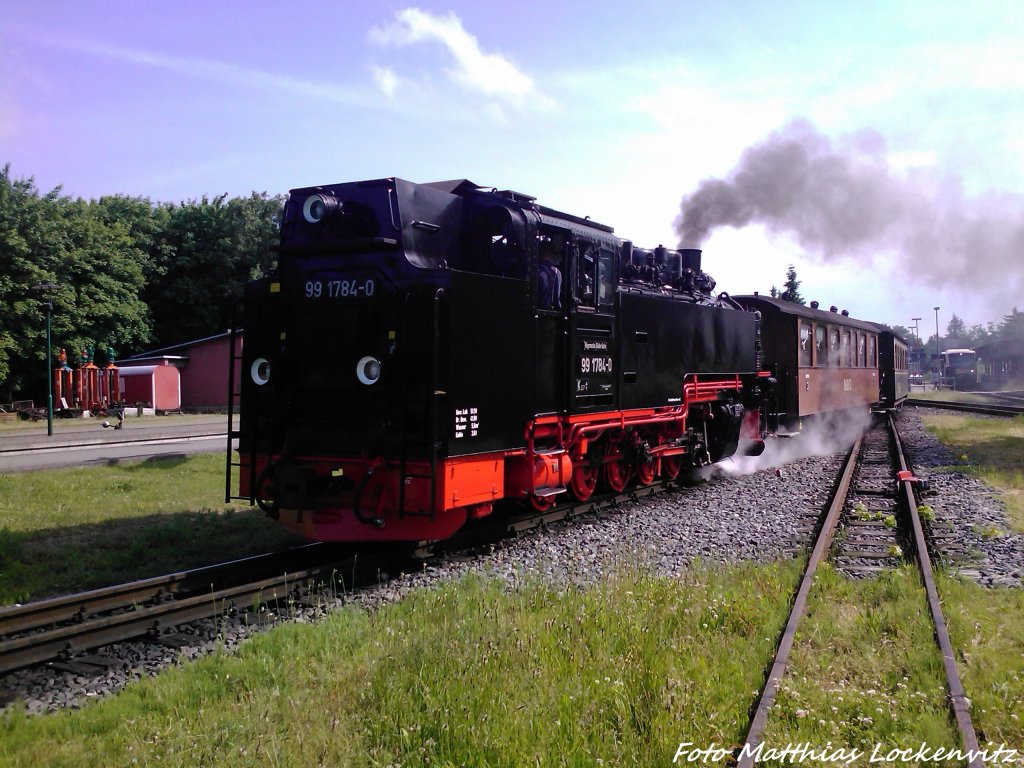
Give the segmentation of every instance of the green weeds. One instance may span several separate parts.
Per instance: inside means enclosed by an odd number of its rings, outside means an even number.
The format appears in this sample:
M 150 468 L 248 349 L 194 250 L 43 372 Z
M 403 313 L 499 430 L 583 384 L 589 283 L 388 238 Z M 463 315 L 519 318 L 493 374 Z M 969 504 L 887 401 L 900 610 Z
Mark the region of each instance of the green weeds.
M 1009 419 L 982 419 L 966 415 L 922 415 L 922 423 L 958 456 L 963 465 L 956 468 L 979 477 L 998 490 L 1006 505 L 1011 527 L 1018 532 L 1024 532 L 1024 444 L 1024 417 Z
M 119 696 L 79 711 L 28 719 L 15 712 L 0 720 L 0 761 L 29 765 L 44 747 L 51 765 L 131 764 L 192 765 L 493 765 L 669 765 L 680 741 L 733 743 L 742 738 L 747 714 L 774 649 L 798 574 L 797 562 L 767 567 L 697 568 L 681 579 L 662 579 L 632 568 L 591 589 L 571 588 L 559 593 L 538 582 L 508 592 L 498 581 L 475 578 L 414 594 L 373 614 L 349 607 L 314 627 L 288 624 L 248 642 L 236 655 L 219 654 L 130 687 Z
M 131 465 L 64 469 L 0 475 L 0 605 L 144 577 L 274 549 L 298 541 L 254 508 L 218 504 L 223 497 L 224 457 L 210 453 L 187 458 L 159 459 Z

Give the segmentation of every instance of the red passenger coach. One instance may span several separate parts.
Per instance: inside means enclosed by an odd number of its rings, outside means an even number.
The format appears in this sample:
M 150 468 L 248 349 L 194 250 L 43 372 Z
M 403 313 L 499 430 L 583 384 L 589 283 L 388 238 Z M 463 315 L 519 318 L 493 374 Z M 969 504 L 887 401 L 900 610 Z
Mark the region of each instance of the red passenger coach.
M 756 294 L 734 297 L 742 306 L 761 312 L 764 366 L 772 372 L 777 381 L 775 406 L 769 418 L 769 425 L 782 429 L 798 429 L 803 418 L 813 415 L 837 414 L 851 410 L 868 410 L 878 402 L 880 387 L 879 360 L 879 327 L 875 324 L 854 319 L 834 308 L 830 311 L 819 310 L 815 301 L 809 307 Z

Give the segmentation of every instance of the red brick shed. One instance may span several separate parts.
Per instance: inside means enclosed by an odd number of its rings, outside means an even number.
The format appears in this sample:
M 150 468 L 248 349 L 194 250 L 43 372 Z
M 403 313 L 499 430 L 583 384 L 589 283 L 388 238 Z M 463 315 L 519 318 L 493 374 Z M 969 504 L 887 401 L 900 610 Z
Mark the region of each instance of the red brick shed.
M 228 379 L 231 338 L 231 332 L 224 332 L 219 334 L 138 354 L 117 363 L 123 368 L 139 365 L 169 365 L 174 367 L 180 375 L 181 399 L 179 407 L 191 409 L 222 409 L 228 406 Z M 241 355 L 242 335 L 240 331 L 235 337 L 236 355 Z M 236 383 L 240 364 L 236 360 L 235 366 Z

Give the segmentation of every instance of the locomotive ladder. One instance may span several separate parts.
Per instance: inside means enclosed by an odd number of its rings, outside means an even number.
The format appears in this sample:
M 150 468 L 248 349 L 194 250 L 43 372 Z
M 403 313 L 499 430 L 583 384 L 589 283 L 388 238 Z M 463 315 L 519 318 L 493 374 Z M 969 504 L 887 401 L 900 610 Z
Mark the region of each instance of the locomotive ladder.
M 240 404 L 241 392 L 241 374 L 236 382 L 236 363 L 240 367 L 242 356 L 237 350 L 237 342 L 240 337 L 237 321 L 239 306 L 236 304 L 233 314 L 229 344 L 228 399 L 228 414 L 225 483 L 225 503 L 229 503 L 233 500 L 248 500 L 251 504 L 255 494 L 255 488 L 251 486 L 249 496 L 232 495 L 232 468 L 249 468 L 250 484 L 256 483 L 253 471 L 255 464 L 254 452 L 249 452 L 249 462 L 243 462 L 239 450 L 239 461 L 232 461 L 233 441 L 240 438 L 241 430 L 233 425 L 236 415 L 240 416 L 235 404 Z M 255 418 L 252 423 L 259 423 Z

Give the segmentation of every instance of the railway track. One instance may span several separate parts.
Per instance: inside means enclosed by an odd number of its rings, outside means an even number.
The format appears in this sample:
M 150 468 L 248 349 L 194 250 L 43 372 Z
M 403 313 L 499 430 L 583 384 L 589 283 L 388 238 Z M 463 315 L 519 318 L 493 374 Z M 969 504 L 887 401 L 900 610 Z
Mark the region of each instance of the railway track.
M 907 398 L 906 404 L 920 407 L 933 408 L 986 415 L 1014 417 L 1024 414 L 1024 404 L 1017 405 L 1002 403 L 967 403 L 914 398 Z
M 772 664 L 752 716 L 746 739 L 738 757 L 738 768 L 751 768 L 755 763 L 771 710 L 782 682 L 800 622 L 806 612 L 809 595 L 818 566 L 831 556 L 838 568 L 857 575 L 874 572 L 901 563 L 906 552 L 911 553 L 921 575 L 936 639 L 943 658 L 948 704 L 961 736 L 962 748 L 977 755 L 968 763 L 973 768 L 983 768 L 978 741 L 969 712 L 969 704 L 962 686 L 934 581 L 928 547 L 918 511 L 913 486 L 919 482 L 910 471 L 892 418 L 887 423 L 888 436 L 881 436 L 876 428 L 858 440 L 850 452 L 830 505 L 825 513 Z M 872 511 L 867 520 L 861 509 Z
M 75 671 L 88 672 L 87 666 L 104 667 L 103 657 L 82 658 L 82 654 L 101 646 L 140 638 L 171 645 L 178 641 L 174 629 L 186 623 L 217 616 L 229 610 L 252 610 L 273 600 L 303 598 L 319 585 L 334 583 L 357 567 L 355 561 L 342 555 L 337 548 L 315 543 L 301 548 L 259 556 L 12 607 L 0 608 L 0 674 L 46 662 Z
M 543 512 L 529 510 L 490 517 L 442 542 L 425 543 L 413 548 L 344 548 L 327 544 L 311 544 L 303 547 L 16 606 L 0 608 L 0 676 L 29 666 L 48 665 L 55 670 L 88 674 L 98 672 L 111 662 L 90 652 L 100 647 L 141 639 L 173 647 L 194 638 L 178 633 L 182 625 L 239 611 L 249 612 L 257 622 L 267 611 L 266 606 L 323 604 L 335 600 L 338 594 L 379 582 L 380 574 L 411 570 L 452 553 L 490 547 L 510 536 L 586 514 L 597 515 L 615 509 L 618 505 L 678 487 L 673 483 L 659 483 L 578 503 L 564 504 Z

